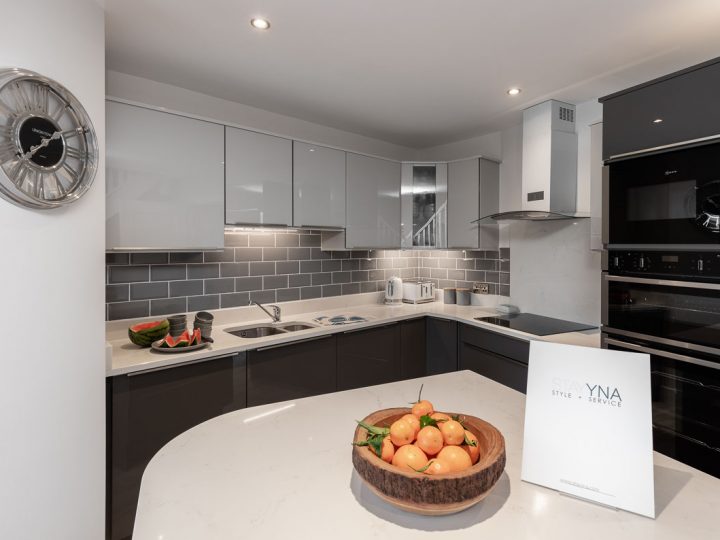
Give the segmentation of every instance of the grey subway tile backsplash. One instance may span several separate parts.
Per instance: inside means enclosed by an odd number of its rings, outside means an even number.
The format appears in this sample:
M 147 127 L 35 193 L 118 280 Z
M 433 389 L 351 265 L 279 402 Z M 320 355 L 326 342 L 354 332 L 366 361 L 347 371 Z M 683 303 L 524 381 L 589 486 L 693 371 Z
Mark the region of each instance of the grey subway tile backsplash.
M 146 317 L 150 315 L 149 305 L 149 301 L 135 301 L 133 302 L 121 302 L 108 304 L 108 319 L 111 320 Z
M 489 283 L 491 293 L 509 295 L 510 252 L 506 247 L 499 251 L 423 250 L 365 250 L 326 252 L 320 249 L 320 232 L 311 230 L 282 232 L 228 232 L 225 236 L 225 249 L 220 251 L 173 253 L 106 253 L 107 277 L 106 294 L 108 320 L 172 314 L 178 312 L 245 306 L 251 300 L 262 302 L 278 302 L 382 291 L 388 277 L 398 276 L 404 279 L 415 277 L 430 278 L 438 287 L 470 287 L 475 282 Z
M 252 277 L 241 277 L 235 279 L 235 291 L 249 291 L 262 289 L 262 284 L 263 276 L 254 276 Z
M 275 275 L 275 262 L 250 262 L 250 275 L 254 276 Z
M 187 307 L 188 311 L 196 311 L 216 309 L 220 308 L 219 301 L 219 295 L 215 294 L 214 295 L 194 296 L 187 298 Z
M 168 253 L 132 253 L 130 256 L 130 263 L 135 265 L 150 264 L 168 264 Z
M 144 266 L 110 266 L 108 274 L 108 283 L 119 283 L 142 282 L 149 280 L 149 266 L 142 265 Z
M 141 300 L 159 298 L 168 298 L 168 282 L 147 282 L 145 283 L 134 283 L 130 285 L 130 300 Z
M 226 263 L 220 263 L 220 277 L 234 277 L 247 276 L 249 273 L 249 262 L 230 262 Z
M 178 313 L 183 313 L 187 311 L 187 297 L 177 297 L 179 298 L 156 299 L 150 301 L 150 315 L 154 316 L 157 315 L 168 315 Z
M 275 289 L 288 288 L 288 275 L 280 275 L 278 276 L 263 276 L 263 290 Z
M 296 287 L 311 286 L 311 274 L 294 274 L 289 276 L 289 287 Z
M 219 264 L 213 263 L 206 264 L 192 264 L 187 266 L 187 275 L 188 279 L 196 279 L 215 278 L 219 277 Z
M 276 292 L 273 288 L 273 290 L 264 290 L 252 291 L 249 293 L 250 299 L 252 302 L 266 303 L 276 302 Z
M 221 308 L 225 308 L 247 306 L 249 302 L 249 292 L 237 292 L 233 293 L 229 293 L 220 295 Z
M 177 253 L 169 253 L 169 263 L 204 263 L 204 256 L 203 252 L 179 252 Z
M 235 262 L 235 250 L 232 248 L 228 248 L 226 247 L 223 251 L 204 252 L 204 263 L 225 262 Z
M 203 280 L 187 280 L 183 281 L 174 281 L 169 283 L 169 296 L 172 297 L 193 296 L 202 295 L 204 291 L 204 287 Z
M 153 265 L 150 269 L 150 276 L 153 281 L 159 281 L 182 280 L 187 279 L 187 267 L 184 265 Z
M 235 279 L 230 277 L 228 278 L 223 278 L 209 279 L 205 280 L 205 284 L 204 291 L 205 294 L 210 294 L 227 293 L 234 292 L 235 288 Z
M 121 284 L 117 285 L 106 285 L 106 303 L 129 301 L 129 285 L 125 284 Z
M 275 247 L 275 234 L 269 233 L 253 233 L 249 235 L 249 246 L 254 247 Z
M 276 301 L 281 302 L 299 300 L 300 298 L 300 288 L 289 288 L 285 289 L 277 289 L 277 296 Z

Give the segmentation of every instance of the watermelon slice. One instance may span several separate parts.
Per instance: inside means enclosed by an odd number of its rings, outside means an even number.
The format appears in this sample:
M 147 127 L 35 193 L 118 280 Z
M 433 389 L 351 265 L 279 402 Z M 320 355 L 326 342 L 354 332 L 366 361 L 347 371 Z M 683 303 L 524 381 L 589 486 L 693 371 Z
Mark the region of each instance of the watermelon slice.
M 191 343 L 191 337 L 188 330 L 185 330 L 180 336 L 176 338 L 175 343 L 172 347 L 188 347 Z
M 170 335 L 167 335 L 162 341 L 160 344 L 160 347 L 165 348 L 171 348 L 175 347 L 176 343 L 176 342 L 175 338 Z
M 195 329 L 192 335 L 192 338 L 191 345 L 198 345 L 202 343 L 202 337 L 201 332 L 199 328 Z

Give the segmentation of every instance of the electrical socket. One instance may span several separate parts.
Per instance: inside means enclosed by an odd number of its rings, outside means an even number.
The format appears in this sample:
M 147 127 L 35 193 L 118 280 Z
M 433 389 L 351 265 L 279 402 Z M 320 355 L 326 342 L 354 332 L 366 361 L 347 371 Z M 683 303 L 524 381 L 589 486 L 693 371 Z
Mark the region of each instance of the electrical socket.
M 489 294 L 489 284 L 487 283 L 481 283 L 477 282 L 473 284 L 473 292 L 475 292 L 481 294 Z

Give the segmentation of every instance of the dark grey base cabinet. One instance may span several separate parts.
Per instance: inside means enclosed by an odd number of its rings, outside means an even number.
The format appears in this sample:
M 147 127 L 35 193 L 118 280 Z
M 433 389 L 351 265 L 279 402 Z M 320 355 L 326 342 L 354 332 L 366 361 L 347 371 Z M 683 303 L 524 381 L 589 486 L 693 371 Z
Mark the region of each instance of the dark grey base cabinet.
M 526 393 L 529 350 L 529 343 L 495 333 L 461 324 L 459 344 L 459 359 L 460 369 L 468 369 L 521 392 Z
M 429 317 L 426 320 L 427 375 L 433 375 L 457 371 L 458 369 L 458 322 Z
M 135 374 L 116 376 L 107 380 L 107 496 L 106 537 L 115 540 L 131 538 L 142 475 L 150 459 L 170 440 L 187 430 L 209 419 L 246 406 L 246 374 L 244 353 L 191 364 Z
M 416 319 L 400 322 L 401 356 L 401 379 L 408 379 L 420 377 L 427 375 L 426 323 L 424 317 Z
M 248 406 L 255 406 L 269 403 L 301 398 L 335 391 L 337 386 L 336 349 L 335 335 L 329 335 L 292 344 L 273 346 L 248 352 L 247 372 L 248 384 Z
M 394 323 L 389 325 L 361 330 L 351 330 L 338 335 L 337 340 L 337 356 L 338 390 L 345 390 L 397 381 L 401 379 L 401 364 L 400 359 L 401 353 L 400 324 Z

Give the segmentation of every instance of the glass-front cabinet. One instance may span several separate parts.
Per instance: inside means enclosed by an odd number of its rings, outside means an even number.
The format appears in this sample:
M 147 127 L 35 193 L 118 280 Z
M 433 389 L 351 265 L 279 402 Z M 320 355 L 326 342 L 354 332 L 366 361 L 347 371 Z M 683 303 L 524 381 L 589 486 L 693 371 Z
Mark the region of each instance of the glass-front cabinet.
M 402 202 L 401 213 L 402 217 L 401 224 L 402 232 L 401 247 L 406 249 L 419 248 L 447 248 L 447 163 L 403 163 L 401 189 Z

